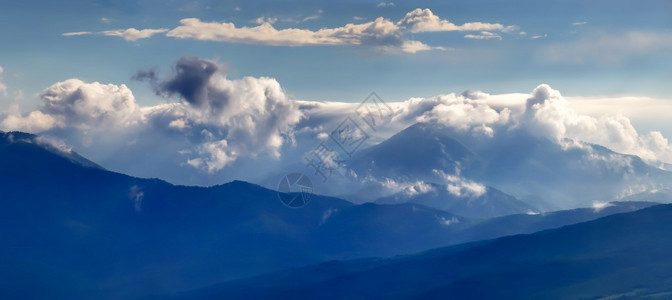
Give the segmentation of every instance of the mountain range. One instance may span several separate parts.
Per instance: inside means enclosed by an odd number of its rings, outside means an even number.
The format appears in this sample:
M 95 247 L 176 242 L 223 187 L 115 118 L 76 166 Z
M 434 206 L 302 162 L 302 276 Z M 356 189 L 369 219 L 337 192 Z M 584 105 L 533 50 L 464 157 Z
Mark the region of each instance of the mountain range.
M 171 295 L 227 281 L 334 260 L 360 259 L 369 268 L 367 257 L 390 257 L 451 245 L 537 231 L 592 220 L 616 213 L 634 211 L 654 204 L 646 202 L 616 202 L 597 209 L 592 207 L 551 213 L 539 213 L 523 202 L 490 186 L 480 200 L 463 201 L 470 198 L 445 198 L 446 185 L 432 185 L 439 197 L 403 199 L 386 204 L 384 198 L 375 203 L 356 204 L 339 198 L 313 195 L 308 206 L 293 210 L 280 203 L 278 192 L 253 184 L 237 181 L 210 187 L 177 186 L 158 179 L 143 179 L 108 171 L 71 150 L 42 137 L 19 132 L 2 132 L 0 136 L 0 215 L 2 244 L 0 268 L 9 271 L 0 273 L 0 297 L 5 298 L 53 298 L 57 299 L 90 298 L 126 299 L 155 295 Z M 486 207 L 495 207 L 482 215 L 472 214 Z M 450 205 L 441 204 L 441 199 L 456 200 Z M 327 275 L 333 277 L 339 273 L 328 271 Z

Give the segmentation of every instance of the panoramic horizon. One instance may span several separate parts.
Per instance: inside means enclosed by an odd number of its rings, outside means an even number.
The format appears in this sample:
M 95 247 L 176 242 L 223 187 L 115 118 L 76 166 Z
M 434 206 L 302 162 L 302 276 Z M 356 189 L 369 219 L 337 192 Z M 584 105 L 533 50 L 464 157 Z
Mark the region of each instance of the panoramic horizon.
M 0 297 L 4 299 L 43 298 L 86 299 L 338 298 L 422 298 L 509 299 L 667 297 L 672 291 L 671 242 L 672 194 L 672 55 L 672 4 L 664 1 L 406 1 L 167 1 L 85 0 L 0 2 L 0 118 L 0 219 L 5 248 L 0 251 Z

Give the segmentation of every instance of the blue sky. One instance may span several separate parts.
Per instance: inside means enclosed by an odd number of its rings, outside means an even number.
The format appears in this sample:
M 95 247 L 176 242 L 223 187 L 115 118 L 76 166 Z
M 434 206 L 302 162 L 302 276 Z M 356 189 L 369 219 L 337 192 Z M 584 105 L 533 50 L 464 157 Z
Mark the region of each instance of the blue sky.
M 436 120 L 458 127 L 491 131 L 527 124 L 533 134 L 553 139 L 573 138 L 601 144 L 623 153 L 640 155 L 649 161 L 672 163 L 672 146 L 666 138 L 672 136 L 670 123 L 672 68 L 672 4 L 665 1 L 319 1 L 98 1 L 1 1 L 0 9 L 0 130 L 18 130 L 45 135 L 110 169 L 138 176 L 164 178 L 176 183 L 210 185 L 233 179 L 250 179 L 253 169 L 261 173 L 295 163 L 350 111 L 345 105 L 326 101 L 358 103 L 373 90 L 394 106 L 394 118 L 404 120 L 391 125 L 378 141 L 417 121 Z M 540 101 L 535 114 L 523 104 L 531 99 Z M 465 90 L 483 91 L 489 95 L 475 93 L 459 96 Z M 132 79 L 143 70 L 144 80 Z M 531 119 L 544 124 L 539 129 Z
M 664 1 L 493 1 L 395 1 L 393 5 L 380 5 L 380 1 L 297 2 L 289 1 L 86 1 L 33 2 L 3 1 L 0 17 L 3 45 L 0 49 L 0 64 L 4 69 L 2 82 L 8 87 L 8 94 L 2 101 L 4 107 L 13 100 L 12 95 L 20 90 L 29 98 L 55 82 L 70 78 L 129 85 L 141 104 L 160 101 L 145 84 L 132 81 L 131 77 L 137 70 L 155 67 L 166 72 L 177 58 L 188 55 L 219 60 L 231 69 L 231 77 L 266 76 L 276 78 L 288 93 L 299 99 L 316 100 L 358 101 L 371 90 L 376 90 L 392 101 L 400 101 L 415 96 L 427 96 L 473 89 L 494 93 L 529 91 L 540 83 L 547 83 L 569 95 L 642 95 L 659 97 L 669 95 L 672 61 L 668 54 L 672 44 L 672 5 Z M 458 25 L 470 22 L 495 23 L 519 28 L 510 33 L 495 32 L 501 39 L 478 40 L 465 38 L 467 34 L 480 34 L 480 31 L 461 31 L 404 33 L 405 37 L 448 50 L 433 50 L 414 53 L 381 53 L 363 46 L 281 46 L 168 38 L 162 32 L 146 39 L 127 41 L 119 37 L 99 35 L 63 36 L 67 32 L 97 32 L 120 29 L 174 29 L 183 18 L 197 18 L 204 22 L 230 22 L 238 26 L 256 26 L 253 20 L 261 17 L 278 19 L 273 25 L 276 29 L 293 28 L 315 30 L 369 22 L 380 16 L 396 23 L 415 8 L 428 8 L 438 17 Z M 638 46 L 627 35 L 634 32 L 645 36 Z

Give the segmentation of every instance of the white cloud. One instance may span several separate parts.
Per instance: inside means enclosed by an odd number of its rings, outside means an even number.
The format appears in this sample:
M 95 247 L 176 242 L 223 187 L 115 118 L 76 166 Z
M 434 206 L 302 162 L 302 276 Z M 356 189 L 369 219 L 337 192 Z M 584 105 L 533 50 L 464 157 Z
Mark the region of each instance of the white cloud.
M 566 138 L 576 139 L 605 146 L 617 152 L 637 155 L 648 161 L 663 161 L 668 162 L 672 161 L 672 147 L 667 139 L 659 132 L 650 132 L 641 136 L 631 123 L 629 118 L 622 115 L 604 115 L 597 117 L 590 116 L 577 113 L 557 90 L 554 90 L 547 85 L 540 85 L 533 92 L 526 105 L 526 120 L 528 130 L 534 135 L 547 137 L 557 141 Z
M 1 124 L 4 129 L 11 130 L 19 130 L 31 132 L 42 132 L 56 127 L 63 128 L 74 128 L 82 130 L 96 130 L 101 128 L 120 127 L 128 126 L 140 120 L 139 108 L 131 91 L 125 85 L 101 84 L 97 82 L 87 83 L 77 79 L 70 79 L 65 81 L 56 83 L 45 90 L 39 95 L 42 105 L 39 110 L 33 111 L 26 116 L 22 116 L 17 106 L 13 106 L 8 115 Z
M 149 38 L 154 35 L 160 33 L 167 32 L 169 29 L 145 29 L 139 30 L 134 28 L 114 30 L 104 31 L 100 33 L 107 36 L 117 36 L 122 38 L 127 41 L 135 41 L 139 39 L 144 39 Z
M 459 219 L 458 219 L 454 216 L 449 219 L 444 217 L 440 217 L 439 220 L 440 223 L 446 226 L 450 226 L 450 225 L 459 223 Z
M 412 98 L 398 105 L 394 105 L 396 110 L 392 117 L 393 121 L 401 121 L 406 120 L 423 122 L 436 121 L 462 131 L 468 131 L 492 137 L 493 131 L 492 125 L 504 124 L 509 121 L 510 111 L 507 107 L 498 111 L 489 106 L 484 100 L 478 99 L 472 99 L 463 95 L 447 94 L 449 95 L 441 95 L 430 98 Z
M 252 19 L 252 23 L 259 24 L 269 23 L 270 24 L 275 24 L 278 20 L 277 18 L 271 17 L 265 17 L 261 16 L 263 17 L 259 17 L 253 20 Z
M 101 20 L 101 22 L 108 24 L 112 23 L 111 22 L 111 19 L 110 19 L 106 17 L 102 17 L 100 20 Z
M 433 170 L 433 173 L 439 177 L 443 182 L 446 186 L 447 191 L 455 196 L 460 197 L 480 197 L 488 191 L 486 186 L 470 180 L 464 178 L 460 176 L 460 171 L 457 167 L 454 174 L 448 174 L 441 170 Z
M 404 18 L 398 22 L 399 25 L 404 26 L 411 32 L 429 32 L 452 31 L 499 31 L 508 32 L 516 30 L 518 26 L 507 26 L 497 23 L 493 23 L 473 22 L 457 25 L 447 20 L 439 18 L 438 16 L 433 14 L 432 10 L 418 8 L 406 14 Z
M 62 36 L 76 36 L 87 35 L 91 35 L 92 33 L 93 32 L 85 31 L 81 31 L 77 32 L 71 32 L 63 33 Z
M 145 29 L 139 30 L 134 28 L 104 31 L 99 33 L 108 36 L 118 36 L 123 38 L 127 41 L 149 38 L 154 35 L 165 32 L 166 36 L 181 39 L 189 39 L 236 43 L 258 44 L 274 46 L 288 46 L 345 45 L 370 47 L 378 52 L 389 53 L 401 52 L 410 53 L 432 50 L 445 50 L 445 47 L 432 47 L 420 41 L 407 38 L 406 33 L 441 31 L 480 31 L 480 34 L 470 34 L 465 37 L 475 39 L 502 39 L 501 35 L 495 34 L 490 31 L 511 32 L 518 30 L 518 26 L 506 26 L 495 23 L 471 22 L 460 25 L 456 25 L 433 14 L 430 9 L 417 9 L 407 14 L 403 19 L 396 23 L 382 17 L 377 17 L 374 21 L 358 24 L 350 23 L 340 27 L 326 28 L 315 30 L 296 28 L 277 29 L 273 26 L 279 19 L 272 17 L 260 17 L 251 21 L 258 26 L 249 27 L 245 26 L 240 27 L 230 22 L 204 22 L 197 18 L 187 18 L 180 20 L 181 25 L 171 30 L 165 29 Z M 323 11 L 319 9 L 317 13 L 297 20 L 289 19 L 282 21 L 304 22 L 320 18 Z M 93 34 L 85 31 L 65 33 L 64 36 Z M 392 2 L 381 2 L 377 7 L 388 7 L 395 6 Z M 353 20 L 363 20 L 359 16 Z
M 468 34 L 464 36 L 465 38 L 472 39 L 484 40 L 487 39 L 495 39 L 502 40 L 502 37 L 499 35 L 491 32 L 483 31 L 479 34 Z
M 405 39 L 400 28 L 390 21 L 380 17 L 373 21 L 361 24 L 348 24 L 342 27 L 332 28 L 325 28 L 314 31 L 306 29 L 291 28 L 278 30 L 269 23 L 265 22 L 255 27 L 237 27 L 232 23 L 203 22 L 195 18 L 184 19 L 180 21 L 182 25 L 168 32 L 166 36 L 183 39 L 189 39 L 256 44 L 262 44 L 276 46 L 340 45 L 356 45 L 369 46 L 387 51 L 391 49 L 397 49 L 403 52 L 411 53 L 433 49 L 431 47 L 420 42 Z
M 376 7 L 382 8 L 387 7 L 394 7 L 396 6 L 394 2 L 381 2 L 377 4 Z
M 595 201 L 592 206 L 595 213 L 597 213 L 604 209 L 608 207 L 613 206 L 613 204 L 608 202 L 601 202 Z
M 404 194 L 409 197 L 420 195 L 432 192 L 435 190 L 433 186 L 424 182 L 420 181 L 419 181 L 415 183 L 414 184 L 407 187 L 403 190 Z
M 574 22 L 570 24 L 573 26 L 582 26 L 587 24 L 587 22 L 583 21 L 579 22 Z
M 18 105 L 11 105 L 7 115 L 4 120 L 0 123 L 2 130 L 9 131 L 39 132 L 41 132 L 55 127 L 60 124 L 58 120 L 50 115 L 45 114 L 38 110 L 30 112 L 27 116 L 22 116 L 20 111 Z
M 38 136 L 34 139 L 37 144 L 45 146 L 54 149 L 63 153 L 70 154 L 72 151 L 71 147 L 67 146 L 66 143 L 58 139 L 52 137 L 44 136 Z

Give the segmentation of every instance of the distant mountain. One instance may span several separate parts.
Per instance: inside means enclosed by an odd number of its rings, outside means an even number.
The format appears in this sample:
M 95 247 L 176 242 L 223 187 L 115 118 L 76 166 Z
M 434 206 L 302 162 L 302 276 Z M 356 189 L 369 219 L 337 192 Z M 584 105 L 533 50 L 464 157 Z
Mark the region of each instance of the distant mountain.
M 381 181 L 389 179 L 396 181 L 424 181 L 428 183 L 440 183 L 435 170 L 458 175 L 481 184 L 492 187 L 517 198 L 531 206 L 547 211 L 591 206 L 594 201 L 607 202 L 617 200 L 626 191 L 643 186 L 669 186 L 672 181 L 672 173 L 648 165 L 636 156 L 620 154 L 601 146 L 566 140 L 559 142 L 534 137 L 521 130 L 501 132 L 494 136 L 475 136 L 470 132 L 463 132 L 435 122 L 415 123 L 385 141 L 356 153 L 347 165 L 361 177 L 370 176 Z M 437 202 L 441 199 L 431 200 L 425 198 L 425 202 Z M 370 195 L 371 191 L 365 190 Z
M 359 174 L 369 174 L 381 178 L 403 178 L 415 180 L 427 177 L 434 169 L 454 171 L 457 166 L 465 171 L 467 176 L 478 174 L 485 168 L 487 161 L 471 149 L 453 137 L 448 129 L 435 124 L 423 123 L 416 123 L 378 144 L 357 152 L 355 156 L 347 162 L 349 167 Z
M 456 214 L 465 217 L 479 219 L 484 219 L 508 215 L 532 212 L 536 212 L 537 209 L 523 202 L 492 187 L 484 187 L 486 191 L 481 195 L 456 195 L 450 192 L 447 186 L 433 183 L 423 185 L 424 191 L 417 191 L 421 189 L 414 186 L 411 194 L 408 190 L 375 200 L 376 203 L 383 204 L 415 203 L 420 204 Z
M 510 235 L 535 233 L 540 231 L 593 220 L 615 214 L 635 211 L 661 203 L 641 201 L 632 202 L 614 202 L 601 204 L 590 208 L 583 208 L 542 213 L 516 214 L 489 219 L 478 222 L 474 222 L 469 227 L 454 234 L 453 239 L 453 243 L 461 243 L 491 239 Z
M 239 280 L 173 296 L 177 299 L 286 299 L 309 299 L 374 298 L 397 299 L 421 298 L 500 299 L 530 299 L 655 298 L 667 298 L 672 292 L 672 238 L 668 237 L 672 229 L 672 205 L 658 205 L 635 212 L 614 215 L 596 220 L 529 235 L 520 235 L 429 251 L 415 255 L 397 257 L 383 260 L 377 259 L 325 263 L 311 267 L 290 270 L 244 280 Z

